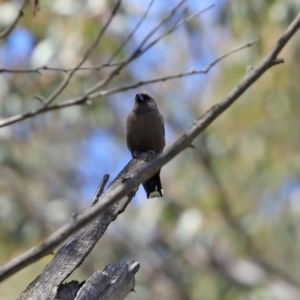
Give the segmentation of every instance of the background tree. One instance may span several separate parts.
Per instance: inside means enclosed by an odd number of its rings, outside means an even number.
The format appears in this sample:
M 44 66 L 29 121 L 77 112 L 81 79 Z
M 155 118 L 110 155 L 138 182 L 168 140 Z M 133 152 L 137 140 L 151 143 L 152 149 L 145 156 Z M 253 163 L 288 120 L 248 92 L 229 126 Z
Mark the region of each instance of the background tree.
M 198 117 L 226 94 L 238 81 L 248 67 L 249 71 L 274 44 L 299 10 L 297 1 L 216 1 L 215 6 L 199 16 L 189 17 L 210 5 L 202 1 L 172 2 L 172 6 L 156 1 L 148 3 L 124 0 L 103 35 L 101 30 L 111 15 L 114 3 L 97 1 L 56 1 L 40 2 L 40 9 L 33 18 L 31 5 L 24 8 L 25 15 L 8 35 L 2 35 L 1 54 L 2 71 L 0 96 L 2 120 L 0 124 L 1 193 L 0 212 L 1 264 L 39 242 L 69 219 L 74 212 L 81 212 L 87 206 L 102 175 L 109 172 L 112 179 L 131 157 L 124 142 L 125 119 L 132 106 L 135 92 L 145 89 L 155 96 L 166 120 L 167 144 L 171 143 Z M 299 54 L 297 43 L 299 38 L 295 36 L 291 44 L 282 53 L 286 64 L 271 71 L 244 95 L 239 103 L 225 113 L 194 143 L 195 149 L 187 150 L 162 169 L 165 199 L 146 201 L 142 190 L 125 212 L 110 229 L 75 275 L 77 279 L 83 278 L 110 262 L 135 258 L 143 265 L 137 277 L 136 294 L 132 293 L 127 299 L 215 299 L 252 298 L 299 299 L 298 220 L 299 177 L 298 172 L 299 136 L 297 132 L 298 88 L 297 77 Z M 5 299 L 16 297 L 41 270 L 52 257 L 47 257 L 3 282 L 0 288 L 0 295 Z M 220 63 L 206 75 L 200 74 L 143 86 L 143 81 L 203 68 L 215 58 L 245 42 L 256 38 L 260 41 L 249 49 L 233 55 Z M 103 84 L 99 94 L 92 99 L 67 108 L 54 110 L 11 124 L 19 114 L 40 109 L 48 100 L 50 105 L 58 105 L 82 96 L 95 84 Z M 102 82 L 116 65 L 139 53 L 134 52 L 151 32 L 145 47 L 158 38 L 157 43 L 126 65 L 107 84 Z M 2 28 L 9 27 L 21 4 L 17 1 L 0 1 Z M 61 82 L 66 82 L 66 88 L 52 101 L 53 91 L 59 91 Z M 86 58 L 82 68 L 70 75 L 82 58 Z M 160 39 L 175 24 L 180 25 L 175 31 Z M 160 21 L 169 14 L 168 19 L 154 32 Z M 137 26 L 130 41 L 122 45 Z M 97 34 L 102 39 L 96 46 Z M 93 50 L 89 56 L 86 49 Z

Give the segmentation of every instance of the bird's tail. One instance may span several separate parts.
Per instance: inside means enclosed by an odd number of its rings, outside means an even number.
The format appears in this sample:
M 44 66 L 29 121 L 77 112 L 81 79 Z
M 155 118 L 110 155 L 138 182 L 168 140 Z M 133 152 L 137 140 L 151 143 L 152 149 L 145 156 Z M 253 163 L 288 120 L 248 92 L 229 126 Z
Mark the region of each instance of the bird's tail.
M 163 192 L 160 177 L 160 171 L 158 172 L 144 183 L 143 182 L 143 186 L 146 192 L 147 196 L 147 198 L 161 197 L 163 196 Z

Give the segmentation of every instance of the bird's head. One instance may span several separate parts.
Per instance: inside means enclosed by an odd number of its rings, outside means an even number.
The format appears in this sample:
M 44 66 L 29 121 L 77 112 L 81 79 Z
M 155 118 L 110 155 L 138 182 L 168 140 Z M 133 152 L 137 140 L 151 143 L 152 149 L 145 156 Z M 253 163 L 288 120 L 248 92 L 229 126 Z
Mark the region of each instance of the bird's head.
M 146 93 L 138 93 L 137 95 L 136 93 L 135 99 L 136 105 L 140 106 L 139 107 L 143 106 L 152 107 L 156 107 L 156 103 L 153 97 Z
M 143 103 L 144 101 L 144 103 L 150 100 L 151 98 L 152 100 L 151 96 L 145 93 L 138 93 L 137 95 L 136 93 L 135 101 L 139 103 Z

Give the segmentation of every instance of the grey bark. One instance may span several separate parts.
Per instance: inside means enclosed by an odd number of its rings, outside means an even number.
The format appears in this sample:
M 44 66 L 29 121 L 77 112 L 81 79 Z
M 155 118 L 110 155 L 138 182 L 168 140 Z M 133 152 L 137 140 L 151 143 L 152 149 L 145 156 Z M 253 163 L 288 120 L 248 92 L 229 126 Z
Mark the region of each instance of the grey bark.
M 46 300 L 57 299 L 59 289 L 64 289 L 67 287 L 62 285 L 64 281 L 84 260 L 105 232 L 110 223 L 116 219 L 118 215 L 124 211 L 129 203 L 132 199 L 136 191 L 135 189 L 131 194 L 124 197 L 110 208 L 72 236 L 65 242 L 61 246 L 50 263 L 45 268 L 42 272 L 26 289 L 20 296 L 18 300 Z M 73 282 L 73 286 L 77 286 L 77 290 L 81 292 L 76 297 L 72 297 L 74 292 L 70 292 L 69 297 L 63 299 L 124 299 L 125 290 L 128 294 L 134 287 L 134 274 L 138 271 L 139 265 L 136 261 L 129 264 L 108 265 L 103 272 L 98 271 L 91 276 L 85 283 L 79 283 Z M 156 155 L 150 151 L 146 153 L 141 153 L 138 158 L 132 159 L 111 183 L 105 193 L 108 193 L 128 179 L 134 176 L 138 171 L 142 167 Z M 93 204 L 101 200 L 101 185 L 97 190 L 93 200 Z M 94 295 L 101 295 L 101 298 L 87 298 L 86 296 L 90 291 Z M 108 284 L 109 289 L 102 289 Z M 110 279 L 115 277 L 115 280 Z

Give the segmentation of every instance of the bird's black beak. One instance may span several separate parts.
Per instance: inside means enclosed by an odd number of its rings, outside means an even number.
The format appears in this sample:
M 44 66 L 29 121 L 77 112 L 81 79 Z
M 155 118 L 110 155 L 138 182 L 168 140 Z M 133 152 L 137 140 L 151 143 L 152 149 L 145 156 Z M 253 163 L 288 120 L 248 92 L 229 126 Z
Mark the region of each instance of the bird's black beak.
M 136 94 L 135 100 L 140 103 L 144 101 L 144 98 L 142 94 Z

